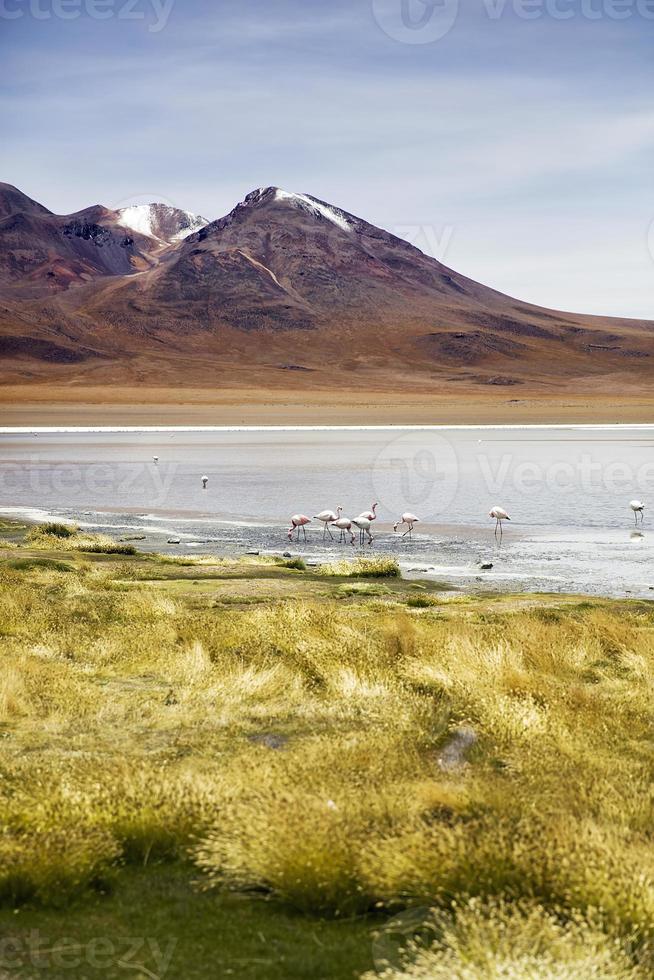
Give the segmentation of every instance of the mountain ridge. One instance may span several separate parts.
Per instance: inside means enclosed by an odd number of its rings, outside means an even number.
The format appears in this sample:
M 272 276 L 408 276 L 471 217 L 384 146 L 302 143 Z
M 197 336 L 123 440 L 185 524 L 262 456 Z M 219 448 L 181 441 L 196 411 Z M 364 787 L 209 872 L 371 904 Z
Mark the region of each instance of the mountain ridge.
M 543 391 L 618 383 L 639 390 L 651 382 L 650 358 L 654 355 L 654 324 L 648 321 L 599 317 L 549 310 L 510 297 L 452 270 L 403 239 L 319 198 L 272 186 L 254 189 L 226 215 L 213 221 L 166 204 L 139 205 L 115 211 L 98 204 L 69 215 L 55 215 L 11 185 L 0 184 L 0 375 L 6 383 L 57 381 L 76 383 L 144 383 L 156 363 L 154 382 L 176 386 L 242 384 L 300 387 L 341 386 L 346 376 L 359 385 L 401 390 L 455 385 L 501 390 L 520 385 Z

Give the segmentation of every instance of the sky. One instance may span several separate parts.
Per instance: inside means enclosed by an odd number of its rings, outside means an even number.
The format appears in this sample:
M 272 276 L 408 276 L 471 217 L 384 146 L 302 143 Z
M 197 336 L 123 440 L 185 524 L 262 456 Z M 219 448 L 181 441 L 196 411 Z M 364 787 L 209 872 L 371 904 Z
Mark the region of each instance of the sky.
M 0 60 L 3 82 L 0 98 L 0 177 L 58 213 L 68 213 L 99 202 L 112 208 L 157 199 L 214 219 L 226 213 L 253 188 L 271 185 L 314 195 L 398 234 L 463 274 L 527 301 L 564 310 L 654 319 L 654 0 L 224 0 L 0 0 Z

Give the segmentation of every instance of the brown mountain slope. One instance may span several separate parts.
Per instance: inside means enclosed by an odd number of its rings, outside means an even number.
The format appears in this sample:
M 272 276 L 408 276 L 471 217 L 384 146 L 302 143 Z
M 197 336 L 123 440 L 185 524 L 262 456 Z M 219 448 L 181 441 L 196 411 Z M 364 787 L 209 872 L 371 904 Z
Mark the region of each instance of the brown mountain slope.
M 648 391 L 652 378 L 654 327 L 653 323 L 560 313 L 517 301 L 459 275 L 406 242 L 354 216 L 308 196 L 267 188 L 255 191 L 225 217 L 172 245 L 127 231 L 115 213 L 98 207 L 60 219 L 12 189 L 0 197 L 0 212 L 14 227 L 0 226 L 0 375 L 6 383 L 32 382 L 141 385 L 212 388 L 256 386 L 293 391 L 348 388 L 408 392 L 483 391 L 506 399 L 512 393 Z

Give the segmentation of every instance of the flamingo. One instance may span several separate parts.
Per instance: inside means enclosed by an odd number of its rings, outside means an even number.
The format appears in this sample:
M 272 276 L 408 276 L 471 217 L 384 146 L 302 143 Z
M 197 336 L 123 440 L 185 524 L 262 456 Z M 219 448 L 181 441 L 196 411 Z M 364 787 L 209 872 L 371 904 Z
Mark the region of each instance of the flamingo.
M 642 523 L 644 519 L 644 505 L 641 501 L 637 500 L 632 500 L 629 505 L 634 513 L 635 521 L 637 525 L 639 523 L 638 518 L 639 513 L 640 515 L 640 522 Z
M 371 522 L 376 519 L 376 510 L 379 504 L 375 502 L 372 506 L 370 511 L 364 511 L 358 516 L 366 518 Z
M 500 537 L 502 537 L 503 531 L 502 522 L 507 520 L 510 521 L 511 519 L 506 511 L 502 507 L 496 506 L 489 511 L 489 517 L 496 520 L 495 535 L 497 535 L 498 527 L 500 532 Z
M 206 489 L 209 479 L 209 477 L 205 475 L 201 477 L 202 485 L 203 489 Z
M 332 522 L 334 527 L 340 530 L 339 544 L 345 542 L 345 536 L 346 532 L 350 532 L 351 538 L 350 544 L 354 544 L 354 534 L 352 531 L 352 522 L 350 519 L 343 517 L 339 517 L 336 521 Z
M 320 521 L 324 524 L 323 537 L 324 541 L 326 534 L 328 532 L 333 541 L 333 536 L 329 527 L 330 524 L 333 523 L 339 519 L 343 508 L 339 506 L 336 513 L 332 510 L 325 510 L 316 515 L 313 515 L 313 519 Z
M 302 530 L 305 542 L 307 540 L 305 524 L 310 523 L 311 519 L 303 514 L 296 514 L 291 517 L 291 525 L 288 531 L 288 536 L 289 540 L 292 540 L 293 533 L 297 530 L 297 540 L 299 541 L 300 528 Z
M 368 534 L 368 543 L 373 544 L 373 538 L 370 532 L 371 520 L 363 515 L 361 515 L 354 519 L 350 522 L 359 528 L 360 547 L 365 544 L 365 535 Z
M 402 534 L 402 538 L 408 534 L 411 539 L 412 537 L 412 532 L 414 524 L 420 522 L 420 519 L 416 516 L 408 512 L 402 513 L 401 519 L 394 524 L 394 532 L 397 532 L 398 527 L 402 524 L 407 524 L 408 526 L 407 530 Z

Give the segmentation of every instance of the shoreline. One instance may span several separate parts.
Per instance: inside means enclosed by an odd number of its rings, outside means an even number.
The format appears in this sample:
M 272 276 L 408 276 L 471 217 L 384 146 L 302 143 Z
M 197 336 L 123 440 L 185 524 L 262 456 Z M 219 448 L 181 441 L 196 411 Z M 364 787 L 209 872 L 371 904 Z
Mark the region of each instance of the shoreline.
M 183 388 L 29 385 L 8 384 L 0 390 L 0 419 L 5 429 L 65 429 L 81 425 L 91 428 L 167 430 L 171 428 L 250 427 L 273 430 L 277 427 L 351 427 L 364 429 L 375 426 L 399 427 L 420 426 L 541 426 L 654 424 L 654 396 L 648 392 L 627 394 L 604 391 L 601 397 L 591 392 L 545 394 L 538 390 L 520 392 L 520 397 L 510 399 L 474 388 L 401 391 L 391 389 L 350 390 L 346 389 L 289 390 L 258 388 Z
M 337 431 L 529 431 L 539 430 L 591 431 L 654 430 L 654 422 L 635 423 L 620 422 L 616 423 L 542 423 L 436 424 L 406 424 L 386 425 L 382 424 L 356 425 L 299 425 L 295 424 L 247 425 L 102 425 L 92 426 L 84 425 L 50 426 L 41 425 L 29 426 L 0 426 L 0 435 L 41 434 L 143 433 L 186 432 L 314 432 Z
M 261 556 L 261 560 L 301 559 L 309 570 L 331 562 L 350 563 L 361 558 L 391 558 L 399 564 L 405 583 L 417 582 L 465 596 L 488 595 L 503 596 L 565 595 L 608 600 L 632 599 L 653 602 L 654 585 L 641 564 L 637 574 L 626 577 L 617 565 L 612 585 L 598 578 L 592 566 L 584 570 L 569 558 L 578 551 L 583 555 L 591 547 L 611 547 L 616 557 L 627 543 L 616 529 L 582 529 L 516 526 L 498 543 L 487 527 L 426 524 L 408 547 L 390 533 L 392 525 L 380 524 L 373 549 L 355 549 L 333 542 L 324 543 L 316 537 L 308 542 L 287 542 L 281 523 L 238 525 L 216 520 L 202 533 L 194 519 L 162 521 L 161 529 L 150 525 L 81 520 L 73 515 L 65 516 L 35 509 L 19 514 L 19 508 L 0 507 L 0 525 L 17 533 L 26 527 L 32 529 L 49 522 L 77 525 L 81 533 L 108 537 L 117 544 L 134 544 L 142 557 L 158 555 L 191 563 L 197 560 L 223 562 L 247 561 L 249 556 Z M 560 564 L 561 554 L 552 562 L 552 546 L 565 545 L 565 560 Z

